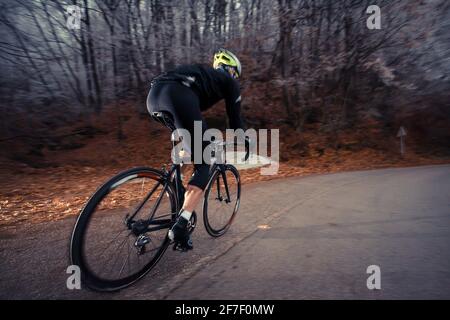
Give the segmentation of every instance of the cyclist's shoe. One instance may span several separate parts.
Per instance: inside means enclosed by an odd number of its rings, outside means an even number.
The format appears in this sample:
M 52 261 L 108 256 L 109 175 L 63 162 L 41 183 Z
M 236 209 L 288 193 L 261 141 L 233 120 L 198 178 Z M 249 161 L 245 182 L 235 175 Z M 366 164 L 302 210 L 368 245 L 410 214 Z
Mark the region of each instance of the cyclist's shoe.
M 175 223 L 169 231 L 168 235 L 171 240 L 175 242 L 174 243 L 173 250 L 185 251 L 193 249 L 193 244 L 189 233 L 188 224 L 190 222 L 180 215 Z

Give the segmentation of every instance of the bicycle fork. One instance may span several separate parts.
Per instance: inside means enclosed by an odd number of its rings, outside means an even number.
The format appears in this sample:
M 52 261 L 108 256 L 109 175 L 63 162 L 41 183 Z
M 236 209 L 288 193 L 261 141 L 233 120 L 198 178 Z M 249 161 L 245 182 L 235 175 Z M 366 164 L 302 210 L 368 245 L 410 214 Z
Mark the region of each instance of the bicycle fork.
M 221 168 L 219 170 L 222 177 L 226 195 L 225 203 L 229 203 L 231 202 L 229 190 L 226 176 L 225 172 L 226 171 Z M 220 181 L 219 176 L 217 180 L 216 179 L 218 196 L 216 199 L 217 200 L 222 201 L 224 200 L 221 194 L 220 185 Z

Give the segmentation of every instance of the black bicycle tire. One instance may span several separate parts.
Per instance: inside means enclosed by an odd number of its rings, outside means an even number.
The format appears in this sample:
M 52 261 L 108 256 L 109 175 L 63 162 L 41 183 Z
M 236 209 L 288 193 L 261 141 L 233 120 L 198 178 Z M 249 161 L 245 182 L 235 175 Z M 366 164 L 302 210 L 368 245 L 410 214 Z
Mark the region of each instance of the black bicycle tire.
M 178 199 L 174 188 L 171 182 L 167 180 L 163 172 L 155 169 L 144 167 L 137 167 L 121 172 L 103 184 L 92 196 L 81 211 L 74 227 L 71 239 L 70 248 L 70 256 L 71 264 L 79 266 L 81 271 L 82 281 L 82 285 L 84 284 L 91 289 L 97 291 L 116 291 L 122 289 L 131 285 L 146 275 L 158 262 L 171 242 L 167 236 L 153 259 L 148 263 L 138 272 L 124 279 L 110 281 L 101 279 L 94 275 L 90 274 L 84 262 L 83 253 L 83 245 L 85 230 L 91 216 L 95 209 L 97 204 L 108 194 L 111 185 L 124 178 L 131 175 L 140 173 L 153 175 L 155 178 L 159 178 L 164 183 L 168 182 L 168 191 L 171 196 L 169 201 L 174 213 L 178 208 Z
M 230 165 L 225 165 L 225 171 L 230 170 L 236 178 L 237 182 L 238 191 L 237 192 L 237 198 L 233 213 L 230 218 L 227 224 L 221 229 L 217 231 L 211 225 L 209 221 L 208 214 L 208 199 L 213 183 L 216 181 L 217 177 L 220 173 L 219 169 L 216 169 L 213 173 L 205 189 L 203 204 L 203 219 L 205 228 L 208 234 L 213 237 L 219 237 L 223 235 L 227 232 L 236 216 L 239 209 L 241 192 L 241 186 L 240 175 L 238 171 L 234 166 Z

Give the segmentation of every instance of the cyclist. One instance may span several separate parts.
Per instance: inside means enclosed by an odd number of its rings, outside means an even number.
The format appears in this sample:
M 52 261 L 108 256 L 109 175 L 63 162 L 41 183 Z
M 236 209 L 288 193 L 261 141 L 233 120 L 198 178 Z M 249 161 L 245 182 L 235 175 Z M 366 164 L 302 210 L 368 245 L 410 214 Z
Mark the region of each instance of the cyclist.
M 176 128 L 187 129 L 194 138 L 194 121 L 202 121 L 202 133 L 208 128 L 200 112 L 210 108 L 220 100 L 225 99 L 226 109 L 230 127 L 234 129 L 244 128 L 241 116 L 241 97 L 239 85 L 237 80 L 241 75 L 241 63 L 233 53 L 225 49 L 220 49 L 214 54 L 213 67 L 199 64 L 180 66 L 153 79 L 151 88 L 147 98 L 147 108 L 150 113 L 164 111 L 169 112 L 173 117 Z M 189 182 L 185 193 L 183 206 L 174 225 L 169 231 L 169 238 L 175 241 L 175 246 L 185 251 L 193 248 L 192 241 L 188 232 L 187 225 L 195 208 L 201 199 L 208 180 L 209 170 L 209 165 L 203 162 L 194 165 L 194 172 Z M 195 142 L 192 138 L 191 150 L 195 150 Z M 208 143 L 202 141 L 202 151 Z

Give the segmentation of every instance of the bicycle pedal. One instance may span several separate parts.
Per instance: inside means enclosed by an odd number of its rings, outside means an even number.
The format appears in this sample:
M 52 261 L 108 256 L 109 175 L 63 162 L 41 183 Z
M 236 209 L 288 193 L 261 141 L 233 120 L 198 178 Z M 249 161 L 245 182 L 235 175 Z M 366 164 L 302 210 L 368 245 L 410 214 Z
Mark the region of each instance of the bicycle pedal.
M 173 251 L 175 251 L 186 252 L 193 249 L 192 243 L 191 245 L 183 245 L 183 244 L 179 242 L 175 242 L 177 243 L 174 243 L 173 248 L 172 247 Z

